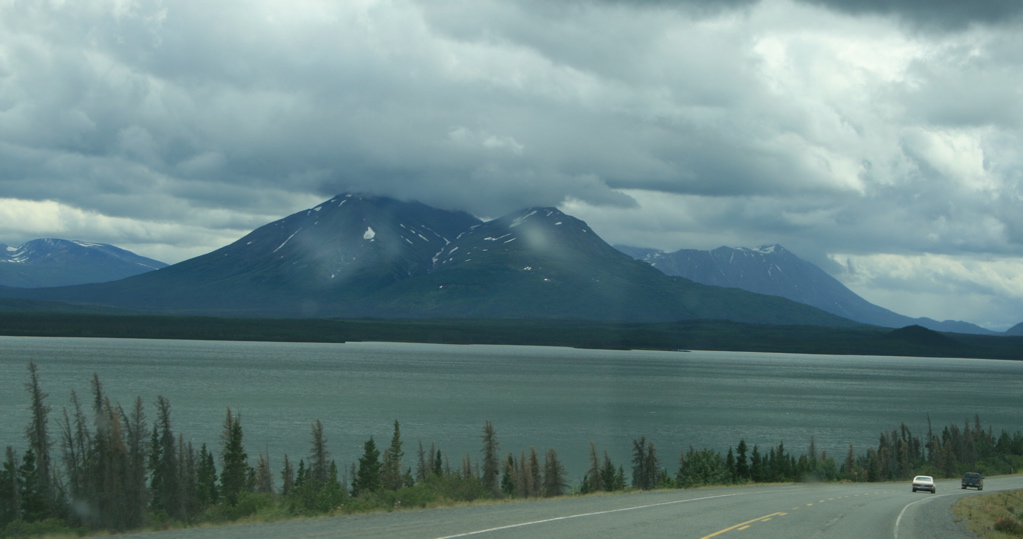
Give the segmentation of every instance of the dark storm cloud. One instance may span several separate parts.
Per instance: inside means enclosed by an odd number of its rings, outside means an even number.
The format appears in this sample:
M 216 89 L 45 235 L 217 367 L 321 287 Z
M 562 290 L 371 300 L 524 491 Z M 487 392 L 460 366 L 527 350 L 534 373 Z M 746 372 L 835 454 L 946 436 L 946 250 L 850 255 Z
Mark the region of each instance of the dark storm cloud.
M 893 15 L 912 25 L 927 29 L 938 30 L 962 30 L 973 24 L 1004 25 L 1018 22 L 1023 15 L 1023 3 L 1016 0 L 976 0 L 970 1 L 950 0 L 797 0 L 809 4 L 822 6 L 842 12 L 857 15 L 873 15 L 886 16 Z

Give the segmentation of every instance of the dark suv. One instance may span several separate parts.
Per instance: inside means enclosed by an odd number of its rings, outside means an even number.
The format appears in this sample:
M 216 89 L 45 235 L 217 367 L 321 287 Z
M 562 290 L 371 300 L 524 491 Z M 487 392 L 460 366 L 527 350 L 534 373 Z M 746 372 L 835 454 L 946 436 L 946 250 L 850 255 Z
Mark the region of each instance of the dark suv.
M 965 474 L 962 479 L 961 486 L 962 489 L 965 489 L 969 487 L 975 488 L 979 490 L 983 490 L 983 479 L 981 473 L 971 472 Z

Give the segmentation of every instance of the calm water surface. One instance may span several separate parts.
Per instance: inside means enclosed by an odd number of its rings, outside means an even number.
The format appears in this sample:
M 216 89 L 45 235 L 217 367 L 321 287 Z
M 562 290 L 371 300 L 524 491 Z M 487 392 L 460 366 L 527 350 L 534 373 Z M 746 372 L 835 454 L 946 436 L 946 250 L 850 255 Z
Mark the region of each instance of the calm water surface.
M 227 407 L 240 414 L 249 456 L 264 452 L 276 466 L 286 452 L 295 462 L 308 454 L 311 423 L 322 420 L 332 454 L 342 469 L 362 455 L 362 444 L 372 435 L 382 448 L 389 443 L 395 418 L 401 423 L 406 466 L 413 466 L 419 440 L 428 448 L 434 442 L 456 467 L 466 454 L 479 457 L 483 422 L 493 421 L 503 453 L 555 448 L 576 483 L 584 470 L 591 440 L 627 470 L 630 466 L 632 440 L 644 435 L 655 443 L 662 465 L 674 473 L 679 452 L 691 446 L 726 451 L 741 439 L 765 449 L 783 442 L 792 453 L 803 453 L 812 435 L 818 447 L 841 459 L 852 443 L 859 453 L 876 444 L 881 431 L 894 429 L 904 422 L 914 433 L 926 433 L 928 415 L 936 429 L 973 420 L 975 414 L 997 432 L 1023 430 L 1023 362 L 981 360 L 704 352 L 601 351 L 543 347 L 431 345 L 384 343 L 319 344 L 0 337 L 0 447 L 12 445 L 21 452 L 26 445 L 23 433 L 28 420 L 27 364 L 35 360 L 51 407 L 50 426 L 55 439 L 71 390 L 90 403 L 90 379 L 97 372 L 108 395 L 127 409 L 141 395 L 151 424 L 158 394 L 170 399 L 173 429 L 197 444 L 216 446 Z

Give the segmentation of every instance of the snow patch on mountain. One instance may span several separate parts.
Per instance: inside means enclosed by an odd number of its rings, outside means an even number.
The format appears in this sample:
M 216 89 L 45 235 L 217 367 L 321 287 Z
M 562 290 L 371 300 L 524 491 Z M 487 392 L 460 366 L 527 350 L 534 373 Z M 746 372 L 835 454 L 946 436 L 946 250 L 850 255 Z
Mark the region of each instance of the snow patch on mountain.
M 271 253 L 275 253 L 285 246 L 301 229 L 300 229 L 298 230 L 297 230 L 293 233 L 282 243 L 275 249 Z
M 103 282 L 116 280 L 167 266 L 161 262 L 143 257 L 111 245 L 94 242 L 53 238 L 30 240 L 17 248 L 0 243 L 0 285 L 21 288 L 32 288 Z
M 536 214 L 538 210 L 531 210 L 530 212 L 524 215 L 515 218 L 509 226 L 509 228 L 514 228 L 520 225 L 526 221 L 530 217 Z

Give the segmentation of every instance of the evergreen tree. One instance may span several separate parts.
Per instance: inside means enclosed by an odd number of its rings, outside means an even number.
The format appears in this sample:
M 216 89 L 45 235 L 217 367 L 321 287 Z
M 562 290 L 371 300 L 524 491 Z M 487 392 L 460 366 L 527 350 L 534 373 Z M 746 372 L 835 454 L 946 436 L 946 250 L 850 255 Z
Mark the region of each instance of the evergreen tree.
M 853 444 L 850 444 L 848 450 L 843 469 L 845 474 L 846 479 L 854 482 L 862 480 L 860 472 L 858 468 L 856 457 Z
M 385 488 L 396 491 L 403 487 L 405 478 L 402 472 L 402 459 L 404 455 L 402 444 L 399 421 L 395 420 L 393 425 L 394 429 L 390 445 L 383 455 L 382 482 Z
M 427 476 L 432 472 L 432 462 L 427 462 L 427 457 L 421 438 L 418 442 L 418 449 L 417 453 L 418 461 L 416 475 L 416 480 L 420 483 L 426 480 Z M 432 455 L 430 457 L 432 461 Z
M 483 453 L 482 474 L 482 482 L 483 486 L 486 490 L 494 495 L 500 495 L 500 490 L 499 479 L 501 470 L 500 466 L 499 449 L 499 445 L 496 436 L 496 432 L 491 422 L 488 419 L 485 423 L 482 436 L 483 442 L 483 447 L 481 451 Z
M 261 453 L 259 453 L 255 470 L 255 492 L 263 494 L 273 494 L 274 491 L 272 474 L 269 459 Z M 329 475 L 329 466 L 328 473 Z
M 543 496 L 550 497 L 561 496 L 567 491 L 568 485 L 565 474 L 565 470 L 557 455 L 556 451 L 552 448 L 547 451 L 545 458 L 543 481 Z
M 730 446 L 725 460 L 725 467 L 727 471 L 727 481 L 730 483 L 735 483 L 737 480 L 737 468 L 734 455 L 733 450 Z
M 19 511 L 21 519 L 27 522 L 35 522 L 50 517 L 49 511 L 50 507 L 45 495 L 44 484 L 40 477 L 41 472 L 38 467 L 35 453 L 33 449 L 29 447 L 22 458 L 22 465 L 18 468 L 17 477 L 18 486 L 17 497 L 20 503 Z
M 625 476 L 624 469 L 620 466 L 616 467 L 605 449 L 604 454 L 603 465 L 601 473 L 601 477 L 607 491 L 611 492 L 620 491 L 625 489 Z
M 109 399 L 104 395 L 98 375 L 94 374 L 92 383 L 93 389 L 94 433 L 86 461 L 86 471 L 85 475 L 91 508 L 97 518 L 92 524 L 97 526 L 118 530 L 126 529 L 129 517 L 125 509 L 130 505 L 126 501 L 126 482 L 128 462 L 127 447 L 124 442 L 124 431 L 121 419 L 124 415 L 123 410 L 112 405 Z
M 38 368 L 34 362 L 30 362 L 28 368 L 30 376 L 29 382 L 25 386 L 30 395 L 30 422 L 25 431 L 29 443 L 29 447 L 35 456 L 36 477 L 38 494 L 44 507 L 41 511 L 47 516 L 56 516 L 51 510 L 55 496 L 50 452 L 52 445 L 48 431 L 48 418 L 51 408 L 45 401 L 48 396 L 41 388 L 39 381 Z
M 358 469 L 352 487 L 352 496 L 359 496 L 378 491 L 382 487 L 381 478 L 381 472 L 380 453 L 377 448 L 372 435 L 364 445 L 364 451 L 363 456 L 359 458 L 358 465 Z
M 736 461 L 735 468 L 737 481 L 744 482 L 750 480 L 750 468 L 747 456 L 748 447 L 744 439 L 741 439 L 737 447 Z
M 542 470 L 539 462 L 539 458 L 535 448 L 531 446 L 530 451 L 529 458 L 526 469 L 527 478 L 526 483 L 528 487 L 527 497 L 537 497 L 541 496 L 543 487 L 542 476 Z
M 441 476 L 445 475 L 446 471 L 445 460 L 442 453 L 440 449 L 435 449 L 435 457 L 433 460 L 433 474 L 437 476 Z M 431 452 L 433 452 L 433 444 L 431 444 Z
M 329 479 L 329 472 L 331 460 L 329 452 L 327 448 L 327 441 L 324 435 L 322 421 L 318 420 L 312 426 L 312 435 L 309 459 L 309 472 L 312 478 L 321 483 L 326 483 Z
M 654 445 L 652 441 L 647 441 L 644 436 L 639 439 L 633 441 L 634 446 L 633 469 L 633 487 L 645 490 L 654 489 L 657 485 L 661 475 Z
M 513 455 L 509 453 L 506 460 L 502 476 L 501 485 L 501 492 L 506 496 L 510 497 L 516 495 L 516 480 L 517 476 L 516 465 Z
M 6 446 L 5 460 L 0 470 L 0 531 L 9 523 L 21 519 L 21 505 L 19 493 L 19 476 L 16 452 L 12 446 Z
M 765 473 L 763 459 L 756 444 L 755 444 L 752 451 L 750 461 L 750 477 L 753 482 L 765 482 Z
M 240 494 L 246 489 L 248 472 L 248 458 L 243 446 L 243 433 L 240 421 L 240 416 L 235 417 L 228 408 L 222 435 L 223 448 L 222 453 L 221 495 L 231 506 L 236 505 Z
M 461 477 L 464 479 L 471 479 L 477 477 L 477 471 L 472 460 L 471 456 L 467 454 L 463 458 L 462 462 L 462 466 Z
M 529 463 L 526 457 L 525 451 L 521 451 L 520 456 L 516 464 L 515 477 L 516 491 L 516 495 L 521 498 L 529 497 L 532 490 L 530 483 L 531 474 L 529 468 Z
M 163 511 L 169 518 L 182 520 L 183 516 L 179 472 L 179 462 L 175 437 L 171 427 L 169 400 L 162 396 L 157 396 L 157 417 L 152 435 L 153 443 L 151 464 L 152 474 L 151 482 L 152 498 L 152 507 L 154 511 Z
M 583 482 L 581 486 L 581 491 L 585 493 L 606 491 L 606 488 L 603 476 L 601 472 L 601 462 L 598 456 L 596 447 L 594 442 L 590 441 L 590 468 L 585 472 Z
M 300 459 L 296 473 L 295 478 L 294 487 L 297 488 L 301 487 L 308 482 L 309 475 L 306 469 L 304 459 Z
M 180 513 L 180 518 L 190 522 L 199 512 L 198 477 L 198 456 L 193 445 L 190 441 L 186 442 L 182 434 L 178 434 L 177 445 L 178 462 L 177 467 L 178 475 L 177 479 L 179 500 L 177 509 Z
M 62 456 L 67 478 L 67 486 L 71 498 L 79 503 L 87 503 L 92 497 L 88 491 L 89 480 L 87 471 L 89 454 L 92 444 L 91 434 L 88 429 L 88 421 L 83 412 L 75 391 L 71 391 L 70 397 L 72 409 L 71 414 L 66 407 L 63 411 L 63 421 L 61 425 L 61 436 Z
M 122 420 L 125 426 L 125 441 L 126 447 L 125 478 L 124 482 L 126 490 L 125 501 L 125 529 L 131 529 L 138 528 L 145 524 L 150 494 L 146 484 L 147 472 L 147 461 L 149 430 L 146 422 L 143 402 L 141 397 L 137 397 L 131 414 L 123 416 Z
M 201 511 L 218 502 L 219 497 L 218 480 L 213 453 L 208 450 L 206 444 L 202 444 L 200 448 L 199 457 L 196 472 L 196 494 L 199 511 Z
M 697 451 L 691 445 L 688 452 L 684 457 L 680 457 L 680 468 L 676 475 L 676 486 L 680 488 L 688 488 L 709 485 L 725 484 L 728 480 L 729 474 L 725 460 L 716 451 L 705 449 Z
M 288 456 L 285 452 L 283 466 L 281 474 L 282 484 L 281 494 L 285 496 L 289 495 L 292 491 L 295 485 L 295 471 Z

